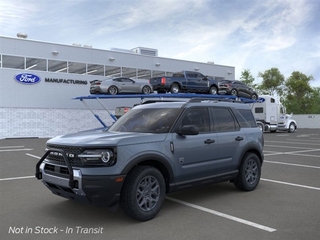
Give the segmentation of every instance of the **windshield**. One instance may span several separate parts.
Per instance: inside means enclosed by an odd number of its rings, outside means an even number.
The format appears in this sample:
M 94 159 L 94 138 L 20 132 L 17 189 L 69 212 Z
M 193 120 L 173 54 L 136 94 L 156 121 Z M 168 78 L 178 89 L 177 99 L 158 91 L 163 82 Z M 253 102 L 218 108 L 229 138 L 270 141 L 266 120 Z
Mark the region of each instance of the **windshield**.
M 112 125 L 109 129 L 109 131 L 128 132 L 156 133 L 168 133 L 181 110 L 180 108 L 145 108 L 141 109 L 137 108 L 132 108 L 129 112 L 125 114 Z

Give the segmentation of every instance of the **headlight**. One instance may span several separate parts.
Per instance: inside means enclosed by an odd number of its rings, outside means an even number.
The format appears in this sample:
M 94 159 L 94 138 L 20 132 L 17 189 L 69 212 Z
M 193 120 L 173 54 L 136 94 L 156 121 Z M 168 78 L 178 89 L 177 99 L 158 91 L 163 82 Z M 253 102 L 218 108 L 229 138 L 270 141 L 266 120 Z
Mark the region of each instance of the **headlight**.
M 114 165 L 116 161 L 116 157 L 113 149 L 97 149 L 93 150 L 86 150 L 82 153 L 78 155 L 78 156 L 85 165 L 94 166 L 100 165 L 101 166 L 110 166 Z

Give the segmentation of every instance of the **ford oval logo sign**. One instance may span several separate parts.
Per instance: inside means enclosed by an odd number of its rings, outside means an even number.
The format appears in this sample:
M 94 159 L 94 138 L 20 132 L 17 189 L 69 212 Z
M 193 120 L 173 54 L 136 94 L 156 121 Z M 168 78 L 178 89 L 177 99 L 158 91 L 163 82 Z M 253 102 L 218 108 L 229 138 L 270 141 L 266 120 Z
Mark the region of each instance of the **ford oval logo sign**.
M 13 78 L 18 82 L 24 84 L 29 84 L 27 85 L 35 84 L 39 83 L 41 80 L 42 79 L 38 76 L 34 74 L 24 73 L 20 73 L 22 74 L 18 74 Z

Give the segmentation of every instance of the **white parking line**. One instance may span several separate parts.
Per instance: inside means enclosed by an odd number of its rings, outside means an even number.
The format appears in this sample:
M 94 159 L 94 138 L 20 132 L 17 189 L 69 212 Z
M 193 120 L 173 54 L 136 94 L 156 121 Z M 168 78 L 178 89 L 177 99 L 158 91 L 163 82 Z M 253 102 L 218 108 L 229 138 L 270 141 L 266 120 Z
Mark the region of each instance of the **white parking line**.
M 305 165 L 299 164 L 287 163 L 283 162 L 269 161 L 264 161 L 264 163 L 270 163 L 279 164 L 292 166 L 303 167 L 309 168 L 320 169 L 320 167 L 318 166 Z
M 34 149 L 29 149 L 26 148 L 22 149 L 0 149 L 0 152 L 8 152 L 23 151 L 31 151 Z
M 315 152 L 320 151 L 320 149 L 310 149 L 308 150 L 295 151 L 289 152 L 277 152 L 265 154 L 265 156 L 280 155 L 280 154 L 291 155 L 297 155 L 308 156 L 317 157 L 315 154 L 314 156 L 312 155 L 298 154 L 300 153 L 311 152 Z
M 218 216 L 235 221 L 240 223 L 254 227 L 265 231 L 272 232 L 276 231 L 276 229 L 265 226 L 249 221 L 236 217 L 226 214 L 213 210 L 203 207 L 190 203 L 173 198 L 169 197 L 166 197 L 166 199 L 195 209 L 202 211 Z
M 27 153 L 26 154 L 26 155 L 37 159 L 40 159 L 41 157 Z
M 24 146 L 4 146 L 0 147 L 0 149 L 5 148 L 24 148 Z
M 265 143 L 274 143 L 289 144 L 293 144 L 306 145 L 310 145 L 319 146 L 320 144 L 320 143 L 307 143 L 309 142 L 305 143 L 301 142 L 302 141 L 296 142 L 292 142 L 276 141 L 265 141 Z M 288 146 L 282 145 L 280 146 L 285 147 L 286 147 Z
M 315 148 L 300 147 L 287 146 L 277 145 L 269 145 L 265 144 L 264 147 L 273 147 L 282 148 L 286 148 L 301 149 L 313 149 Z
M 269 182 L 277 183 L 287 185 L 298 187 L 305 188 L 309 189 L 316 190 L 320 191 L 320 188 L 308 186 L 304 185 L 296 184 L 285 182 L 274 180 L 261 178 L 261 180 Z
M 0 179 L 0 181 L 4 181 L 15 180 L 19 180 L 24 179 L 33 178 L 36 176 L 23 176 L 25 177 L 20 177 L 10 178 L 6 178 Z

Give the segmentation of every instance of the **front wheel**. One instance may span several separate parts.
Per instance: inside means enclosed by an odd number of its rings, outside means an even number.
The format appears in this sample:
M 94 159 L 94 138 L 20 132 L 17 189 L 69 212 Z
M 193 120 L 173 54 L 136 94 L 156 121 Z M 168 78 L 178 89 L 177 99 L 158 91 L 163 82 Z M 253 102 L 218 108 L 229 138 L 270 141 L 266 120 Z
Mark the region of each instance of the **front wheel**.
M 296 129 L 296 128 L 294 123 L 290 123 L 288 131 L 289 133 L 293 133 Z
M 218 89 L 216 88 L 218 87 L 212 86 L 209 91 L 209 94 L 218 94 Z
M 126 215 L 134 219 L 142 221 L 146 221 L 150 220 L 156 216 L 160 210 L 163 204 L 165 197 L 165 181 L 161 172 L 157 169 L 153 167 L 149 166 L 137 166 L 130 172 L 126 178 L 121 194 L 120 200 L 120 204 L 123 211 Z
M 239 174 L 237 178 L 235 179 L 234 184 L 238 189 L 245 191 L 251 191 L 255 189 L 258 185 L 260 180 L 261 174 L 261 165 L 260 160 L 256 154 L 252 153 L 246 153 L 243 158 L 239 168 Z

